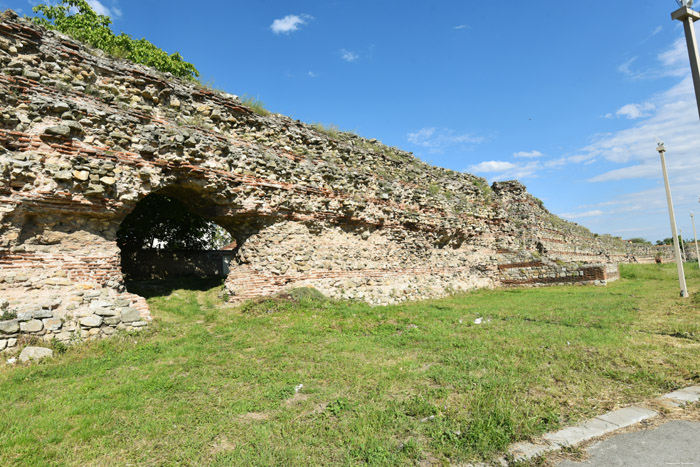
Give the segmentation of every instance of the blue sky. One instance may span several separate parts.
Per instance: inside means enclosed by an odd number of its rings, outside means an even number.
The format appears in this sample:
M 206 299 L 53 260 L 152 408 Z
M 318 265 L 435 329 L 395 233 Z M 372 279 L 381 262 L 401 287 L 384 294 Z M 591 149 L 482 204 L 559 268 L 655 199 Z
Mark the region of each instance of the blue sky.
M 204 81 L 233 94 L 257 97 L 271 110 L 311 123 L 331 124 L 409 151 L 429 163 L 484 176 L 490 181 L 517 178 L 554 213 L 585 226 L 595 232 L 654 240 L 671 236 L 656 141 L 664 140 L 678 223 L 686 237 L 692 235 L 689 210 L 700 211 L 700 124 L 692 88 L 682 25 L 669 19 L 677 4 L 672 0 L 592 0 L 568 4 L 546 0 L 506 3 L 467 0 L 279 1 L 184 2 L 157 0 L 88 0 L 98 11 L 112 16 L 115 30 L 146 38 L 169 52 L 177 51 L 199 68 Z M 0 0 L 0 6 L 29 14 L 34 0 Z

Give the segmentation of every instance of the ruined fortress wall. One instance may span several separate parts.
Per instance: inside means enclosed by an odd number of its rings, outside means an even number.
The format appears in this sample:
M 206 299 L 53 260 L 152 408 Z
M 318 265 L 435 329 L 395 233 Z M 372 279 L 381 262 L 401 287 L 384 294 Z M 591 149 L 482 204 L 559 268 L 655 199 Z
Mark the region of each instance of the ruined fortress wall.
M 490 188 L 482 178 L 427 165 L 406 152 L 349 134 L 325 130 L 279 115 L 259 115 L 243 105 L 236 96 L 209 89 L 126 61 L 113 59 L 55 32 L 42 29 L 8 11 L 0 18 L 0 296 L 5 297 L 7 314 L 35 312 L 42 296 L 56 305 L 50 311 L 72 333 L 85 337 L 106 335 L 111 327 L 139 327 L 150 319 L 145 302 L 124 291 L 123 272 L 115 236 L 121 222 L 147 194 L 154 193 L 175 197 L 197 213 L 227 229 L 239 245 L 225 285 L 235 301 L 277 292 L 287 287 L 312 286 L 333 297 L 362 299 L 374 305 L 437 296 L 456 291 L 500 285 L 515 280 L 506 264 L 540 261 L 554 275 L 558 260 L 569 263 L 567 274 L 586 264 L 613 264 L 625 261 L 652 261 L 656 252 L 608 237 L 595 237 L 586 230 L 553 216 L 517 182 L 496 183 Z M 539 272 L 525 273 L 530 284 L 549 283 Z M 10 342 L 16 334 L 0 330 L 0 341 Z M 38 332 L 47 338 L 57 335 L 44 324 Z M 97 319 L 110 312 L 110 323 Z

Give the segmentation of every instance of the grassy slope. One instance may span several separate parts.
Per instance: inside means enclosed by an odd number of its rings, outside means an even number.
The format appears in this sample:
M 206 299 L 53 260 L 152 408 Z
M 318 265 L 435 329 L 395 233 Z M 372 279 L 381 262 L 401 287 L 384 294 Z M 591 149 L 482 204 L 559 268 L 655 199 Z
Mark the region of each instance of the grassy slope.
M 215 289 L 206 292 L 178 290 L 149 300 L 158 322 L 150 332 L 81 345 L 45 364 L 0 368 L 0 464 L 211 464 L 216 465 L 411 464 L 420 459 L 450 461 L 487 458 L 512 443 L 627 403 L 700 381 L 700 322 L 696 300 L 679 300 L 671 265 L 625 266 L 625 279 L 606 287 L 570 287 L 481 291 L 450 298 L 375 309 L 362 304 L 301 300 L 297 303 L 268 301 L 236 308 L 222 305 Z M 688 265 L 689 288 L 696 294 L 700 288 L 700 272 Z

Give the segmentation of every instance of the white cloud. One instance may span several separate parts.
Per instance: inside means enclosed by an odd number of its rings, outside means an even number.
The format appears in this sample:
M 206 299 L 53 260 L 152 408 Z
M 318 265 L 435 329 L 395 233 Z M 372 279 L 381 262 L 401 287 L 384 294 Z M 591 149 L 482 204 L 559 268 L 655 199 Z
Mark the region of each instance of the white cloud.
M 278 34 L 287 34 L 299 30 L 301 26 L 307 24 L 313 17 L 306 15 L 288 15 L 280 19 L 275 19 L 270 27 L 273 33 Z
M 633 75 L 633 73 L 631 70 L 631 66 L 637 59 L 637 57 L 634 57 L 618 66 L 617 71 L 623 74 L 629 75 Z
M 515 179 L 520 180 L 535 176 L 538 170 L 542 168 L 539 161 L 533 161 L 526 163 L 515 163 L 504 161 L 485 161 L 471 166 L 466 170 L 471 173 L 495 174 L 493 176 L 487 177 L 492 181 L 497 181 Z
M 433 152 L 439 152 L 450 146 L 460 145 L 463 146 L 469 146 L 485 142 L 485 137 L 474 135 L 470 133 L 456 134 L 453 130 L 444 128 L 440 129 L 433 127 L 425 127 L 415 132 L 407 134 L 407 138 L 410 143 L 429 149 Z
M 567 213 L 561 214 L 558 216 L 568 219 L 575 219 L 600 216 L 604 214 L 602 210 L 591 210 L 583 212 L 575 213 Z
M 534 150 L 529 152 L 523 151 L 517 152 L 513 154 L 513 157 L 518 158 L 537 158 L 542 156 L 543 155 L 540 151 Z
M 353 62 L 359 59 L 360 57 L 359 55 L 355 53 L 345 49 L 343 49 L 339 52 L 341 53 L 341 58 L 346 61 L 349 62 Z
M 471 29 L 471 27 L 469 25 L 465 24 L 461 24 L 459 25 L 454 27 L 453 29 L 457 30 L 466 29 Z
M 681 37 L 675 41 L 669 49 L 657 55 L 657 60 L 661 63 L 646 69 L 635 69 L 631 66 L 637 61 L 638 57 L 634 57 L 618 66 L 618 72 L 622 73 L 635 80 L 646 79 L 657 79 L 667 77 L 682 77 L 687 75 L 689 71 L 689 63 L 685 40 Z
M 485 173 L 500 172 L 513 169 L 517 167 L 517 165 L 513 163 L 505 161 L 485 161 L 478 164 L 470 166 L 469 170 L 474 172 Z
M 619 117 L 623 116 L 629 119 L 636 119 L 649 116 L 650 115 L 646 112 L 655 108 L 654 104 L 648 102 L 643 104 L 628 104 L 624 106 L 617 110 L 615 115 Z
M 657 138 L 662 139 L 666 143 L 669 172 L 683 173 L 690 170 L 700 174 L 700 158 L 696 157 L 700 149 L 700 142 L 697 137 L 699 129 L 698 114 L 691 78 L 689 77 L 669 90 L 655 97 L 648 103 L 642 104 L 641 108 L 650 109 L 650 115 L 641 118 L 636 125 L 617 132 L 599 135 L 594 142 L 580 151 L 578 155 L 567 158 L 572 162 L 584 162 L 603 159 L 615 163 L 627 165 L 592 177 L 589 181 L 597 182 L 641 178 L 653 178 L 659 175 L 658 153 L 656 152 Z M 629 113 L 630 118 L 635 115 L 636 110 Z
M 650 78 L 678 76 L 677 84 L 641 103 L 623 107 L 609 117 L 630 117 L 627 128 L 595 136 L 590 144 L 565 159 L 569 163 L 594 164 L 587 168 L 604 167 L 586 181 L 608 185 L 597 188 L 605 197 L 603 202 L 571 209 L 563 217 L 575 218 L 587 216 L 587 226 L 602 232 L 633 236 L 644 236 L 650 240 L 669 237 L 670 233 L 665 193 L 662 179 L 660 159 L 657 150 L 657 138 L 664 141 L 666 149 L 666 160 L 677 220 L 683 231 L 691 231 L 688 212 L 697 208 L 700 189 L 700 124 L 684 40 L 680 37 L 665 51 L 657 55 L 657 72 L 638 73 L 631 70 L 633 60 L 622 66 L 620 71 L 628 70 L 631 76 Z M 639 180 L 634 182 L 619 183 L 626 180 Z M 637 191 L 624 192 L 630 188 Z
M 87 0 L 87 2 L 90 6 L 97 14 L 107 16 L 114 18 L 118 18 L 122 16 L 122 12 L 118 7 L 114 6 L 110 8 L 107 7 L 102 3 L 98 0 Z
M 685 40 L 682 38 L 678 38 L 674 43 L 670 49 L 659 54 L 657 57 L 664 67 L 670 67 L 674 68 L 674 73 L 679 72 L 686 73 L 686 65 L 688 61 L 688 54 Z
M 651 32 L 651 36 L 654 36 L 661 32 L 663 29 L 663 27 L 659 25 Z
M 315 78 L 318 77 L 318 74 L 312 71 L 309 71 L 307 74 L 307 76 L 311 78 Z

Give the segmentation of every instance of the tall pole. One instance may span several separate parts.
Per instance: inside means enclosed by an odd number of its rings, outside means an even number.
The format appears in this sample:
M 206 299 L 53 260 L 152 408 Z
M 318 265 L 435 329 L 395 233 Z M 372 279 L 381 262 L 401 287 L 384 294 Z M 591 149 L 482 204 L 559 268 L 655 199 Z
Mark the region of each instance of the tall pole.
M 695 244 L 696 254 L 696 259 L 698 262 L 699 269 L 700 267 L 700 254 L 698 248 L 697 236 L 696 231 L 694 220 L 694 214 L 691 210 L 690 214 L 692 223 Z
M 679 228 L 679 241 L 681 249 L 683 263 L 687 261 L 686 251 L 685 253 L 684 244 L 686 242 L 684 242 L 682 234 L 682 228 Z
M 675 254 L 679 279 L 680 290 L 680 297 L 688 297 L 688 293 L 685 279 L 684 272 L 676 226 L 675 217 L 666 166 L 665 157 L 665 148 L 662 142 L 658 144 L 657 151 L 659 152 L 660 156 L 668 206 Z
M 695 92 L 699 115 L 700 117 L 700 55 L 698 54 L 697 43 L 695 33 L 694 22 L 700 20 L 700 14 L 687 6 L 683 6 L 671 14 L 672 19 L 682 21 L 684 25 L 685 34 L 694 84 Z

